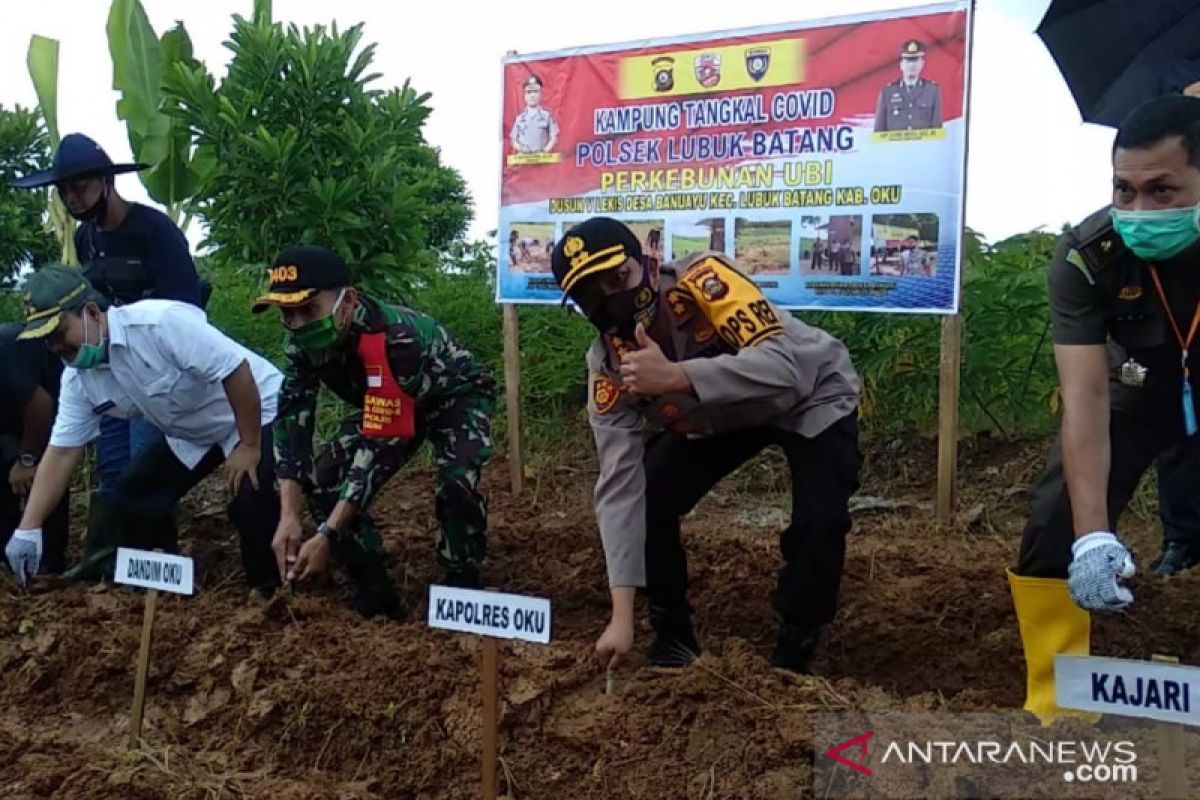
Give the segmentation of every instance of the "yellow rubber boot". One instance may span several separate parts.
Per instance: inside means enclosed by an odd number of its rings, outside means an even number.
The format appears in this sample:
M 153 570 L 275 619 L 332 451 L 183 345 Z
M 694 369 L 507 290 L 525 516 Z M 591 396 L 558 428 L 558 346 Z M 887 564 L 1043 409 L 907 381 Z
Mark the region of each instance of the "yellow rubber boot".
M 1059 708 L 1056 703 L 1054 672 L 1054 656 L 1059 653 L 1088 655 L 1090 647 L 1090 614 L 1076 605 L 1070 595 L 1066 580 L 1018 576 L 1007 569 L 1008 578 L 1016 612 L 1027 668 L 1027 695 L 1024 709 L 1036 715 L 1044 725 L 1050 725 L 1059 715 L 1098 720 L 1100 715 Z

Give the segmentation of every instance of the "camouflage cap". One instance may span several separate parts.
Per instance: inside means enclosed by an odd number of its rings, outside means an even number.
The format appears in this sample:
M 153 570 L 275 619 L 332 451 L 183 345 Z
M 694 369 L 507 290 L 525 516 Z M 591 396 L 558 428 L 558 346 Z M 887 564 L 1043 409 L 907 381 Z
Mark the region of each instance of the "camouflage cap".
M 100 297 L 91 284 L 79 269 L 60 265 L 49 265 L 35 271 L 27 280 L 22 292 L 24 308 L 24 328 L 17 338 L 23 340 L 42 338 L 54 332 L 60 324 L 64 313 L 79 310 L 90 302 L 98 302 Z

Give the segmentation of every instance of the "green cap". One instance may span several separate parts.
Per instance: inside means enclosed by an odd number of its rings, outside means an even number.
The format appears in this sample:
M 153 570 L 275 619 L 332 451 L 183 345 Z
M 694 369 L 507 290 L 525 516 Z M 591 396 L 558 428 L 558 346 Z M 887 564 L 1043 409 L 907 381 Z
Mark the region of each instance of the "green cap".
M 54 332 L 61 323 L 63 314 L 80 309 L 89 302 L 98 302 L 99 296 L 80 269 L 58 265 L 41 267 L 28 278 L 22 292 L 25 322 L 24 328 L 17 338 L 23 340 L 42 338 Z

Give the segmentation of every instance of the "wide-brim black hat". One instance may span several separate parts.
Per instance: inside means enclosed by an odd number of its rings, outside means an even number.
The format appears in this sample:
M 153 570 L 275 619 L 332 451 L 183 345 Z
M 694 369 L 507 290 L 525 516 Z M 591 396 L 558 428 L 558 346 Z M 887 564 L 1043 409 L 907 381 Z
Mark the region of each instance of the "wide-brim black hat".
M 16 188 L 38 188 L 73 179 L 120 174 L 148 169 L 151 165 L 142 163 L 132 163 L 114 164 L 105 151 L 95 141 L 82 134 L 74 133 L 63 137 L 55 154 L 52 166 L 46 170 L 42 170 L 12 181 L 10 185 Z

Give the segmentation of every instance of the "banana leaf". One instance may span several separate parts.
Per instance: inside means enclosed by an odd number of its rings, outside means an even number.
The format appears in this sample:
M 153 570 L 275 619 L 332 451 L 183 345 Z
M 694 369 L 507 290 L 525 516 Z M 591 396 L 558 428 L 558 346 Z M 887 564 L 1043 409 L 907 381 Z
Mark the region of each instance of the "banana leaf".
M 34 34 L 31 39 L 27 57 L 27 66 L 38 100 L 39 108 L 45 122 L 52 151 L 56 151 L 60 141 L 57 112 L 59 44 L 56 40 Z M 50 224 L 61 246 L 61 261 L 65 264 L 77 264 L 74 242 L 75 223 L 68 213 L 56 192 L 49 192 L 48 207 Z
M 182 203 L 194 194 L 197 180 L 191 162 L 191 137 L 183 123 L 163 111 L 161 89 L 164 72 L 172 63 L 193 60 L 191 39 L 180 23 L 159 40 L 139 0 L 113 0 L 107 24 L 107 33 L 113 65 L 113 87 L 122 94 L 117 106 L 117 116 L 125 122 L 129 141 L 135 160 L 151 164 L 152 168 L 138 174 L 151 198 L 167 207 L 172 217 L 178 219 Z

